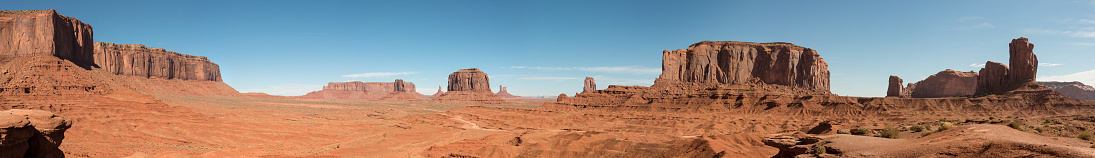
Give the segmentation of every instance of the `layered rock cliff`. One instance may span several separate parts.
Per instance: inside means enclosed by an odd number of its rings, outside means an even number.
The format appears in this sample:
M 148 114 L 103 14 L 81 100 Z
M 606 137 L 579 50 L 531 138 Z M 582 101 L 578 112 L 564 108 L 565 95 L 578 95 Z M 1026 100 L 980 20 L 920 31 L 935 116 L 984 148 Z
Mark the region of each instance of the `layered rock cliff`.
M 314 99 L 340 99 L 363 100 L 374 100 L 382 98 L 392 92 L 395 92 L 397 87 L 395 82 L 369 82 L 354 81 L 350 82 L 331 82 L 320 91 L 314 91 L 301 96 L 301 98 Z M 416 92 L 411 91 L 416 87 L 412 82 L 403 82 L 402 88 L 406 93 L 411 93 L 417 97 L 421 95 Z
M 1026 38 L 1022 37 L 1012 40 L 1009 44 L 1009 65 L 1005 68 L 1002 64 L 990 61 L 986 63 L 986 67 L 981 70 L 988 74 L 982 74 L 982 79 L 978 80 L 978 85 L 982 87 L 977 89 L 978 94 L 998 94 L 1006 92 L 1031 83 L 1035 82 L 1038 64 L 1037 56 L 1033 52 L 1034 45 Z
M 887 92 L 887 97 L 900 97 L 905 89 L 906 88 L 901 85 L 903 84 L 903 80 L 897 76 L 890 76 L 889 78 L 889 82 Z
M 781 85 L 826 93 L 829 93 L 829 76 L 828 65 L 820 56 L 817 51 L 788 43 L 756 43 L 732 41 L 704 41 L 692 45 L 686 49 L 680 49 L 673 51 L 663 50 L 663 71 L 655 84 L 678 84 L 674 82 L 685 82 L 707 84 L 721 84 L 725 85 L 759 83 Z
M 486 104 L 507 104 L 508 102 L 498 96 L 490 90 L 489 79 L 488 75 L 477 68 L 472 68 L 468 69 L 462 69 L 449 75 L 448 84 L 448 91 L 432 100 L 434 102 L 472 102 Z
M 1037 82 L 1037 83 L 1069 97 L 1086 100 L 1095 100 L 1095 87 L 1090 86 L 1084 84 L 1080 82 Z
M 212 62 L 203 56 L 196 56 L 184 54 L 166 50 L 162 48 L 149 48 L 139 44 L 120 44 L 97 42 L 94 45 L 94 52 L 95 64 L 108 72 L 118 75 L 138 76 L 152 78 L 191 80 L 216 81 L 221 81 L 221 76 L 219 65 Z
M 82 22 L 78 19 L 64 16 L 51 9 L 51 10 L 6 11 L 0 10 L 0 56 L 52 55 L 70 61 L 79 65 L 88 65 L 93 64 L 93 34 L 91 26 Z

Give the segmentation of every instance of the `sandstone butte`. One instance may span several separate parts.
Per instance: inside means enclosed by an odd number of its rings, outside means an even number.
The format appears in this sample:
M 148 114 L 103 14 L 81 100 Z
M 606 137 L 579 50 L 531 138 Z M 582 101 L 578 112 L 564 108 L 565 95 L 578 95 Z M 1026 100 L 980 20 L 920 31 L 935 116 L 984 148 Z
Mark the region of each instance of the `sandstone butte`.
M 584 81 L 583 92 L 581 93 L 592 92 L 593 92 L 597 90 L 596 84 L 593 78 L 591 77 L 586 77 Z
M 392 92 L 396 92 L 396 82 L 370 82 L 352 81 L 350 82 L 330 82 L 319 91 L 314 91 L 298 97 L 300 98 L 311 99 L 332 99 L 355 100 L 377 100 L 382 98 Z M 403 82 L 402 87 L 413 96 L 418 97 L 422 95 L 413 91 L 415 87 L 414 83 L 410 82 Z
M 1037 82 L 1037 83 L 1060 93 L 1066 96 L 1084 100 L 1095 100 L 1095 87 L 1090 86 L 1084 84 L 1080 82 Z
M 500 91 L 496 93 L 496 95 L 502 98 L 519 98 L 519 96 L 511 95 L 513 94 L 508 93 L 507 88 L 508 87 L 504 87 L 500 85 L 499 84 Z
M 0 11 L 0 32 L 0 55 L 5 56 L 15 56 L 48 55 L 56 56 L 80 65 L 89 65 L 93 64 L 93 34 L 91 26 L 82 22 L 78 19 L 64 16 L 51 9 L 47 10 L 7 11 Z
M 139 44 L 120 44 L 97 42 L 94 45 L 94 52 L 95 64 L 107 71 L 116 75 L 127 75 L 153 78 L 214 81 L 221 81 L 221 73 L 218 65 L 212 62 L 205 57 L 182 54 L 160 48 L 149 48 Z
M 891 76 L 887 96 L 892 96 L 893 89 L 900 89 L 904 92 L 898 96 L 920 98 L 932 98 L 951 97 L 973 95 L 982 95 L 1003 93 L 1024 85 L 1035 81 L 1035 77 L 1037 70 L 1037 57 L 1033 52 L 1034 45 L 1026 38 L 1021 37 L 1013 40 L 1009 45 L 1009 62 L 1013 64 L 1009 66 L 997 62 L 987 61 L 984 68 L 977 72 L 961 72 L 948 69 L 931 76 L 922 81 L 911 83 L 905 87 L 901 87 L 900 77 L 895 81 L 896 76 Z
M 411 102 L 424 101 L 418 97 L 422 95 L 415 92 L 414 93 L 413 84 L 409 84 L 405 82 L 401 79 L 396 79 L 393 84 L 394 86 L 393 91 L 384 96 L 379 99 L 385 101 L 406 101 Z
M 510 103 L 490 91 L 490 88 L 488 75 L 477 68 L 471 68 L 469 69 L 461 69 L 449 75 L 448 82 L 448 88 L 446 92 L 441 95 L 434 98 L 431 102 L 472 102 L 486 104 L 508 104 Z

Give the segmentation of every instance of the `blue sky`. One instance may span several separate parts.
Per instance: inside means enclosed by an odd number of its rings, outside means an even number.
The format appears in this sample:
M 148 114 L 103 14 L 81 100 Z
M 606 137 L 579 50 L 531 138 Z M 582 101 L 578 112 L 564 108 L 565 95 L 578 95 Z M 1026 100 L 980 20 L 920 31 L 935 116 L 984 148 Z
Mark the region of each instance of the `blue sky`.
M 317 90 L 327 83 L 348 81 L 389 82 L 399 78 L 416 83 L 419 92 L 429 95 L 446 84 L 447 75 L 459 69 L 476 67 L 491 75 L 493 90 L 504 84 L 511 94 L 529 96 L 571 94 L 581 91 L 584 77 L 595 77 L 601 89 L 611 85 L 651 85 L 660 72 L 662 50 L 684 49 L 689 45 L 703 40 L 765 42 L 789 42 L 817 50 L 830 65 L 832 93 L 853 96 L 885 96 L 888 75 L 898 75 L 908 82 L 914 82 L 946 69 L 976 72 L 985 61 L 1007 62 L 1009 40 L 1023 36 L 1030 38 L 1040 61 L 1039 80 L 1080 81 L 1091 84 L 1095 80 L 1095 11 L 1095 1 L 919 1 L 897 2 L 857 1 L 699 1 L 677 2 L 648 1 L 233 1 L 4 1 L 1 10 L 27 10 L 56 9 L 63 14 L 93 25 L 96 42 L 137 43 L 187 54 L 205 56 L 221 66 L 224 81 L 241 92 L 262 92 L 280 95 L 298 95 Z

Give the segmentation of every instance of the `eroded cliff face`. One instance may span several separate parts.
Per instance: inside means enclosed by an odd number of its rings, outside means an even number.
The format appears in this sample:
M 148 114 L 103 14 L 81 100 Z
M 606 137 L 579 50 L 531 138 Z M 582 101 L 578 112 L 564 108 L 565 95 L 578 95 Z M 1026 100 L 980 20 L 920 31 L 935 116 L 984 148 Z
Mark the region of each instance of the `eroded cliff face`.
M 89 65 L 93 63 L 93 55 L 92 50 L 93 34 L 91 26 L 82 22 L 78 19 L 64 16 L 51 9 L 47 10 L 7 11 L 0 10 L 0 55 L 7 56 L 52 55 L 64 59 L 69 60 L 79 65 Z
M 476 91 L 480 92 L 484 91 L 489 92 L 491 91 L 489 83 L 489 79 L 486 73 L 484 73 L 477 68 L 471 68 L 469 69 L 462 69 L 449 75 L 448 87 L 448 91 Z
M 930 98 L 949 97 L 974 95 L 977 87 L 978 72 L 964 72 L 947 69 L 916 83 L 916 87 L 911 89 L 905 89 L 908 91 L 912 91 L 911 97 L 918 98 Z
M 732 41 L 704 41 L 692 45 L 688 48 L 671 51 L 667 50 L 663 51 L 663 72 L 656 83 L 677 84 L 674 82 L 684 82 L 708 84 L 723 84 L 727 85 L 757 83 L 781 85 L 829 93 L 829 73 L 826 62 L 821 58 L 817 51 L 788 43 L 756 43 Z
M 392 92 L 396 92 L 397 87 L 395 82 L 369 82 L 354 81 L 350 82 L 331 82 L 326 86 L 324 86 L 322 90 L 311 92 L 299 97 L 313 99 L 352 99 L 373 100 L 382 98 Z M 416 92 L 414 92 L 415 86 L 413 82 L 403 82 L 402 86 L 403 92 L 410 93 L 416 97 L 421 96 Z M 403 80 L 396 80 L 396 82 L 400 82 Z
M 1037 82 L 1037 83 L 1069 97 L 1086 100 L 1095 100 L 1095 87 L 1090 86 L 1084 84 L 1080 82 Z
M 160 48 L 149 48 L 139 44 L 120 44 L 96 42 L 94 52 L 95 64 L 107 71 L 116 75 L 121 75 L 138 76 L 152 78 L 189 80 L 221 81 L 221 73 L 218 65 L 210 61 L 206 57 L 200 56 L 196 56 L 178 53 Z

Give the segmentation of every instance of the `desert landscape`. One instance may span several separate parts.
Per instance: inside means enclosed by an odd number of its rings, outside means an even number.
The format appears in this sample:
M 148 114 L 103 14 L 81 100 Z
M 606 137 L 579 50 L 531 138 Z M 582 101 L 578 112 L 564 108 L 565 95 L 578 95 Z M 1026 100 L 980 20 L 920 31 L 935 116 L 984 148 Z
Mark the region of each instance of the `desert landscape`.
M 229 74 L 210 58 L 170 50 L 187 48 L 154 48 L 141 44 L 117 44 L 110 41 L 97 41 L 91 24 L 53 10 L 0 11 L 0 111 L 0 157 L 478 157 L 1095 157 L 1095 88 L 1077 81 L 1039 81 L 1039 39 L 1020 37 L 983 41 L 1007 50 L 977 60 L 985 62 L 973 71 L 945 69 L 918 81 L 904 81 L 900 76 L 878 76 L 869 80 L 888 81 L 884 97 L 863 97 L 834 94 L 832 80 L 845 73 L 830 72 L 830 61 L 851 62 L 847 59 L 825 58 L 824 50 L 783 42 L 758 42 L 697 40 L 661 51 L 660 71 L 649 86 L 597 84 L 598 76 L 574 79 L 573 89 L 581 88 L 580 92 L 561 91 L 557 96 L 521 96 L 513 85 L 501 86 L 488 67 L 446 67 L 450 75 L 434 77 L 445 82 L 434 94 L 421 94 L 418 87 L 432 91 L 432 86 L 408 78 L 380 81 L 332 81 L 305 94 L 292 96 L 240 91 L 225 82 Z M 658 56 L 657 50 L 630 53 L 639 56 Z M 1007 58 L 1006 64 L 988 60 Z

